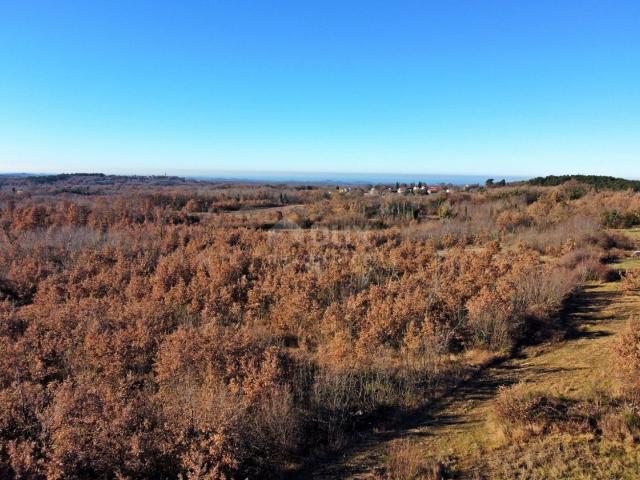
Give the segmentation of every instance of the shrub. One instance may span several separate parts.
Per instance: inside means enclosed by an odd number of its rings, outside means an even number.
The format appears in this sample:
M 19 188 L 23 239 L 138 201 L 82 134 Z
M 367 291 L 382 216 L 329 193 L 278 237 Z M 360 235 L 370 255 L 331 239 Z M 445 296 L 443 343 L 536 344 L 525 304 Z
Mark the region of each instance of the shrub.
M 633 212 L 629 211 L 621 212 L 617 210 L 608 210 L 602 213 L 602 223 L 605 228 L 630 228 L 640 224 L 640 214 L 637 212 Z
M 450 205 L 446 203 L 444 203 L 438 207 L 437 214 L 440 219 L 448 219 L 453 217 L 454 213 Z
M 581 402 L 560 397 L 551 396 L 532 389 L 523 382 L 510 387 L 500 387 L 493 409 L 493 417 L 497 430 L 502 437 L 511 440 L 524 440 L 537 435 L 555 432 L 581 433 L 593 431 L 596 422 L 610 406 L 606 404 L 594 404 L 585 401 Z
M 621 410 L 613 411 L 603 416 L 598 425 L 604 437 L 610 440 L 630 443 L 634 443 L 640 440 L 640 417 L 634 409 L 628 407 Z
M 530 226 L 533 220 L 530 215 L 524 212 L 508 209 L 510 210 L 505 210 L 499 213 L 496 219 L 496 225 L 501 229 L 512 232 L 518 228 Z
M 578 277 L 581 281 L 593 281 L 612 282 L 620 279 L 620 273 L 616 270 L 598 260 L 590 260 L 579 264 L 576 266 L 576 270 Z
M 553 422 L 566 419 L 566 408 L 561 402 L 546 396 L 539 392 L 533 391 L 525 384 L 518 384 L 511 387 L 500 387 L 494 406 L 493 412 L 499 431 L 503 437 L 513 440 L 521 440 L 548 431 Z
M 636 294 L 640 293 L 640 270 L 636 269 L 637 270 L 632 270 L 621 273 L 621 283 L 620 285 L 623 291 L 630 294 Z
M 579 248 L 570 251 L 559 258 L 558 263 L 562 266 L 567 269 L 576 271 L 579 281 L 602 281 L 606 282 L 618 280 L 620 274 L 602 262 L 601 254 L 591 248 Z
M 640 317 L 635 316 L 630 319 L 626 328 L 614 346 L 614 351 L 616 358 L 618 376 L 623 390 L 623 394 L 635 405 L 640 405 Z
M 471 343 L 475 345 L 488 348 L 495 351 L 508 350 L 512 347 L 517 339 L 522 320 L 514 317 L 513 313 L 500 302 L 495 292 L 483 291 L 467 303 L 468 316 L 467 321 Z
M 595 245 L 605 250 L 609 250 L 615 248 L 622 250 L 631 250 L 635 248 L 633 240 L 626 235 L 615 232 L 600 231 L 598 232 L 593 232 L 587 236 L 587 240 L 590 244 Z
M 419 445 L 409 440 L 399 440 L 391 443 L 386 452 L 385 471 L 384 479 L 393 480 L 440 480 L 444 478 L 445 470 L 443 463 L 425 458 L 425 452 Z

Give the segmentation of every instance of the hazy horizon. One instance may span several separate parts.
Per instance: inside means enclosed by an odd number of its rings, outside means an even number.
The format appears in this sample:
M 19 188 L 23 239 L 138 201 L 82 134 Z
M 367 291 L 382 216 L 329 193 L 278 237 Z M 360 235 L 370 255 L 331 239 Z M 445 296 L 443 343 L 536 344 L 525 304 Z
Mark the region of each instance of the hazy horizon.
M 142 176 L 172 176 L 195 180 L 247 183 L 290 183 L 329 184 L 336 183 L 358 185 L 392 184 L 399 182 L 404 184 L 420 182 L 433 185 L 442 184 L 462 185 L 483 184 L 489 179 L 499 181 L 504 179 L 508 182 L 515 182 L 528 180 L 539 176 L 490 174 L 478 175 L 450 174 L 440 174 L 417 172 L 410 173 L 402 172 L 325 172 L 275 171 L 205 170 L 175 170 L 148 172 L 142 172 L 133 171 L 58 171 L 24 172 L 19 171 L 7 172 L 0 172 L 0 175 L 29 175 L 86 174 L 92 174 Z M 561 175 L 587 175 L 582 172 L 566 172 Z M 622 178 L 629 180 L 640 180 L 638 177 L 627 176 Z M 538 175 L 543 177 L 547 175 Z

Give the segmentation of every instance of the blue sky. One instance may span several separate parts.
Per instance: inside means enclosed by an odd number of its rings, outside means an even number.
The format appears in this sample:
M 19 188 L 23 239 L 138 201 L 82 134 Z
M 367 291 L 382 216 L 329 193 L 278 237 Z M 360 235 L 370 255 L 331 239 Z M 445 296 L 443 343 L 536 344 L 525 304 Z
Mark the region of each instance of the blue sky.
M 60 172 L 81 171 L 156 173 L 199 173 L 213 171 L 373 172 L 520 175 L 581 172 L 640 177 L 640 1 L 373 1 L 161 1 L 0 1 L 0 171 Z

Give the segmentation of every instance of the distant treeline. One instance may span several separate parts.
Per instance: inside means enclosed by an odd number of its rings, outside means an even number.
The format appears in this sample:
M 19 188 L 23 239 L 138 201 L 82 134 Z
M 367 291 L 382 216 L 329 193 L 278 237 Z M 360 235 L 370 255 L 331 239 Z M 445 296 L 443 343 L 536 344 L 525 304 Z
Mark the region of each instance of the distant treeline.
M 23 187 L 42 186 L 55 186 L 59 188 L 72 188 L 80 186 L 97 186 L 120 185 L 126 184 L 133 185 L 181 185 L 189 182 L 184 178 L 173 176 L 148 176 L 126 175 L 109 175 L 102 173 L 62 173 L 60 174 L 36 175 L 13 174 L 15 175 L 0 175 L 0 186 L 19 186 Z M 190 183 L 197 183 L 195 180 Z
M 609 176 L 585 175 L 565 175 L 557 176 L 552 175 L 544 177 L 538 177 L 530 179 L 527 183 L 534 186 L 557 186 L 573 180 L 585 184 L 592 186 L 598 189 L 621 190 L 626 190 L 630 189 L 636 191 L 640 191 L 640 181 L 634 180 L 630 180 Z
M 155 175 L 149 176 L 127 175 L 106 175 L 103 173 L 65 173 L 61 174 L 41 175 L 25 177 L 30 182 L 36 184 L 46 184 L 74 180 L 110 180 L 122 182 L 144 182 L 148 181 L 155 182 L 161 181 L 184 182 L 184 178 L 173 176 L 159 176 Z
M 99 177 L 104 178 L 106 174 L 100 173 L 65 173 L 61 174 L 41 175 L 30 176 L 28 178 L 29 182 L 37 184 L 44 184 L 58 182 L 76 178 L 81 177 Z

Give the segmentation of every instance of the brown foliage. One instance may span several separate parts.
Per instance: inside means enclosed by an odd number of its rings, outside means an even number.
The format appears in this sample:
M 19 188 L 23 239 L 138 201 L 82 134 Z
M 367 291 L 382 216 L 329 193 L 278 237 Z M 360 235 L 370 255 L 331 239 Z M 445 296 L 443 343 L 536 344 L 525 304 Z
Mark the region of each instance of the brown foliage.
M 610 418 L 615 406 L 611 401 L 595 402 L 571 400 L 566 398 L 547 395 L 535 390 L 525 383 L 520 383 L 510 387 L 501 387 L 493 408 L 493 421 L 499 435 L 504 439 L 511 441 L 521 441 L 544 434 L 562 432 L 566 432 L 574 434 L 590 432 L 594 433 L 602 430 L 601 424 L 606 424 Z
M 640 293 L 640 270 L 632 270 L 623 273 L 621 280 L 621 288 L 626 292 L 630 294 L 636 294 L 636 295 Z
M 53 186 L 32 189 L 27 197 L 0 197 L 0 461 L 0 474 L 10 478 L 142 478 L 146 477 L 223 478 L 277 474 L 319 445 L 340 446 L 351 431 L 374 422 L 381 411 L 421 406 L 465 372 L 462 362 L 466 349 L 509 350 L 536 321 L 551 321 L 577 280 L 572 271 L 579 255 L 543 263 L 539 251 L 561 255 L 568 239 L 575 248 L 586 248 L 593 224 L 578 222 L 578 211 L 590 218 L 596 196 L 570 200 L 563 193 L 448 195 L 446 199 L 336 196 L 321 189 L 173 186 L 165 188 L 96 192 L 90 196 L 52 193 Z M 304 229 L 267 230 L 279 216 L 260 207 L 296 208 L 286 213 Z M 448 213 L 435 220 L 444 204 Z
M 636 317 L 629 318 L 628 325 L 618 341 L 615 345 L 614 352 L 616 356 L 618 377 L 623 387 L 623 392 L 632 402 L 635 406 L 640 407 L 640 318 Z

